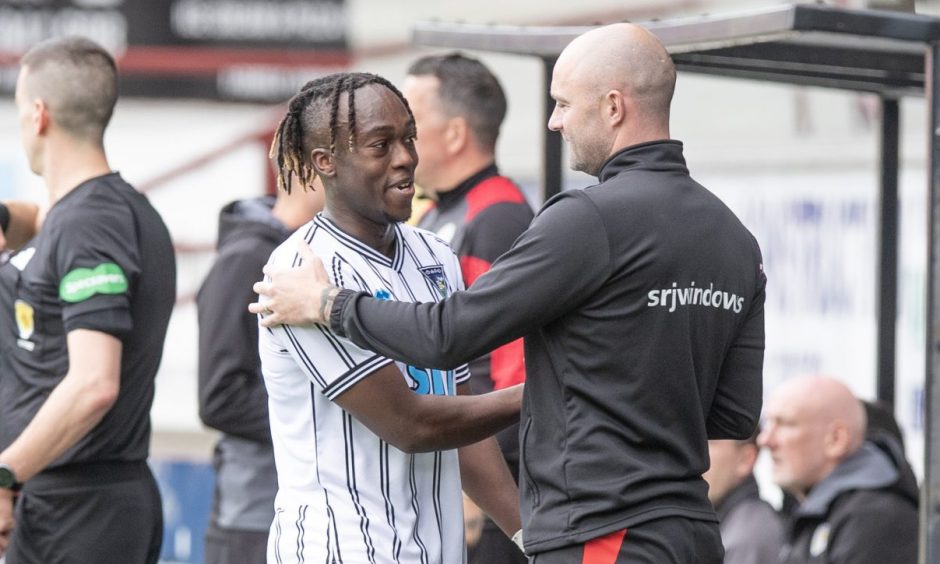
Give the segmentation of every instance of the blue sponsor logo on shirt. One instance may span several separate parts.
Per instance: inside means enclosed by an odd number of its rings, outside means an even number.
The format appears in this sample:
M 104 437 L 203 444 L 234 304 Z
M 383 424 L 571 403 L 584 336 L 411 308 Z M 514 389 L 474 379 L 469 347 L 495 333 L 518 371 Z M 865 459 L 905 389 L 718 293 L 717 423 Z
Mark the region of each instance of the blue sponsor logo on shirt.
M 427 395 L 455 395 L 455 384 L 454 371 L 448 370 L 426 369 L 408 365 L 407 369 L 410 380 L 410 387 L 415 393 Z
M 379 300 L 391 300 L 391 294 L 387 290 L 383 289 L 379 289 L 374 292 L 374 297 Z

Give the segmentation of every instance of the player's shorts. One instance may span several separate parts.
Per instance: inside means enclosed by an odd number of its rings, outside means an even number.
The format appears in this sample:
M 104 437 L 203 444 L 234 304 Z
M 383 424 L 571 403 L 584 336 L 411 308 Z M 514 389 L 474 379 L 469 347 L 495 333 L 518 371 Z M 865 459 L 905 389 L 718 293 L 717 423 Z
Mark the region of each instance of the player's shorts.
M 573 545 L 536 554 L 530 558 L 530 564 L 722 564 L 724 553 L 717 523 L 677 517 L 667 517 L 643 523 L 594 539 L 583 544 Z
M 162 505 L 157 485 L 146 462 L 79 463 L 45 471 L 29 480 L 17 502 L 15 512 L 16 524 L 5 564 L 154 564 L 159 560 L 163 530 Z

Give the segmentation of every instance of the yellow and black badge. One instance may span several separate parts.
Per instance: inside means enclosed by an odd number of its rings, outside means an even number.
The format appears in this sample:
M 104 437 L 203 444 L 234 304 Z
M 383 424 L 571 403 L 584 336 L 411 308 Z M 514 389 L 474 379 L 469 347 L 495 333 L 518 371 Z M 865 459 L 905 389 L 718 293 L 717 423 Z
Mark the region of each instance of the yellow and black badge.
M 34 308 L 28 303 L 22 300 L 16 300 L 14 304 L 16 322 L 20 338 L 26 340 L 30 339 L 33 334 L 35 328 L 34 317 Z

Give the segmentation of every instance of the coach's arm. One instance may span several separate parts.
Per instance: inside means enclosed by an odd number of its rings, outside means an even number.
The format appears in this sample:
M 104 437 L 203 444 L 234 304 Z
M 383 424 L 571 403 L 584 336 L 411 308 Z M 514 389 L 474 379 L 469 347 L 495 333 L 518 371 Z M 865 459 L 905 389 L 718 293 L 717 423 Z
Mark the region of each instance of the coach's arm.
M 106 333 L 85 329 L 76 329 L 68 332 L 67 341 L 69 361 L 68 371 L 24 430 L 7 449 L 0 453 L 0 462 L 11 466 L 19 482 L 25 482 L 38 473 L 81 439 L 98 424 L 116 402 L 120 388 L 120 370 L 123 345 L 119 339 Z M 13 513 L 13 492 L 0 488 L 0 554 L 6 550 L 14 526 Z
M 487 394 L 448 396 L 417 394 L 410 389 L 395 364 L 387 364 L 350 388 L 335 399 L 336 403 L 355 417 L 379 437 L 404 452 L 414 453 L 457 448 L 477 442 L 518 421 L 523 389 L 522 384 Z

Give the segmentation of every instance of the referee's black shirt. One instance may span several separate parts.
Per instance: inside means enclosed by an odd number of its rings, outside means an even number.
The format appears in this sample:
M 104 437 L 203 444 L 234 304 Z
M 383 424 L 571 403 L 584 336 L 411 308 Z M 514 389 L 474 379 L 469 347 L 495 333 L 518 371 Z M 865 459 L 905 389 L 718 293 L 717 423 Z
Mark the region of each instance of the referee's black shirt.
M 164 339 L 175 298 L 175 258 L 170 236 L 162 220 L 144 196 L 138 193 L 115 172 L 85 181 L 55 203 L 49 212 L 38 235 L 0 268 L 0 448 L 6 448 L 23 430 L 68 371 L 67 332 L 80 328 L 108 333 L 122 340 L 120 393 L 114 405 L 95 428 L 48 467 L 80 462 L 141 461 L 148 456 L 150 436 L 150 412 L 154 391 L 154 380 L 162 355 Z

